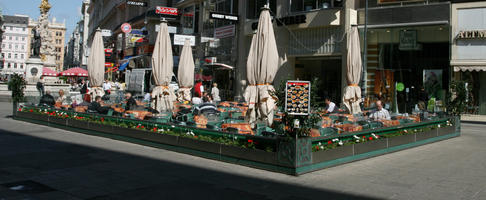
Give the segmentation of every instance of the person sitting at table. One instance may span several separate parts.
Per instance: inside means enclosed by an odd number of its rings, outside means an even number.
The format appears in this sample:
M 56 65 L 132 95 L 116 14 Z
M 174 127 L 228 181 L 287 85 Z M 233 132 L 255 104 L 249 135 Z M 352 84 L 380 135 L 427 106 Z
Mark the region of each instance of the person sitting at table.
M 370 116 L 371 119 L 376 120 L 390 120 L 391 118 L 389 112 L 384 108 L 381 100 L 379 100 L 375 102 L 375 104 L 377 108 Z
M 218 111 L 216 105 L 210 102 L 208 97 L 203 97 L 203 99 L 204 103 L 202 103 L 195 107 L 194 112 L 195 115 L 206 114 L 213 114 L 218 113 Z
M 332 113 L 336 112 L 337 110 L 335 103 L 331 102 L 330 98 L 329 97 L 325 97 L 325 102 L 326 106 L 324 112 L 325 114 Z
M 136 100 L 133 98 L 131 93 L 130 92 L 126 92 L 128 93 L 125 93 L 125 97 L 126 101 L 125 110 L 131 110 L 136 108 L 137 106 Z
M 64 90 L 60 89 L 58 93 L 59 95 L 59 96 L 56 100 L 56 102 L 61 102 L 62 105 L 67 105 L 67 97 L 64 92 Z
M 40 104 L 42 106 L 53 106 L 55 105 L 55 101 L 53 96 L 50 93 L 50 91 L 45 91 L 45 94 L 41 97 L 39 105 Z
M 110 107 L 101 106 L 102 102 L 103 102 L 101 96 L 96 96 L 95 99 L 95 101 L 91 102 L 91 103 L 88 107 L 88 111 L 93 112 L 97 112 L 101 114 L 107 114 L 110 109 Z
M 199 93 L 195 93 L 194 97 L 192 99 L 192 104 L 194 105 L 198 105 L 203 103 L 202 99 L 201 98 L 198 94 Z

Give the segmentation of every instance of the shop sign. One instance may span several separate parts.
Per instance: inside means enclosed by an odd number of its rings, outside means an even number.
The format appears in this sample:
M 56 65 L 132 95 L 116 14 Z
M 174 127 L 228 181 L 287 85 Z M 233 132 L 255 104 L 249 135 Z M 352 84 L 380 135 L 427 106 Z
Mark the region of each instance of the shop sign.
M 184 45 L 186 39 L 189 39 L 190 41 L 191 46 L 195 46 L 196 41 L 195 40 L 195 36 L 189 35 L 181 35 L 175 34 L 174 37 L 174 45 Z
M 220 13 L 214 12 L 210 12 L 210 18 L 213 19 L 227 20 L 232 21 L 238 21 L 238 17 L 237 15 L 227 14 Z
M 108 62 L 106 62 L 105 65 L 106 68 L 110 68 L 114 66 L 114 63 Z
M 148 3 L 147 2 L 137 1 L 132 1 L 128 0 L 126 1 L 127 5 L 137 6 L 146 7 L 148 6 Z
M 290 115 L 309 115 L 310 109 L 310 99 L 311 83 L 308 81 L 287 81 L 286 86 L 285 107 L 285 111 Z
M 101 32 L 102 36 L 108 37 L 112 36 L 112 34 L 111 30 L 107 29 L 102 29 Z
M 177 27 L 173 26 L 168 26 L 168 31 L 169 33 L 173 33 L 173 34 L 177 33 Z M 158 32 L 159 32 L 160 26 L 161 25 L 156 24 L 155 27 L 155 31 Z
M 399 49 L 402 50 L 412 50 L 417 49 L 417 31 L 415 30 L 404 30 L 400 32 L 400 38 Z
M 224 38 L 231 37 L 235 35 L 235 25 L 230 25 L 226 26 L 215 28 L 214 33 L 214 37 L 219 39 Z
M 145 54 L 152 53 L 154 49 L 154 45 L 145 45 L 143 46 L 139 46 L 137 50 L 137 54 L 140 55 Z
M 165 7 L 157 6 L 156 9 L 156 14 L 172 15 L 176 16 L 180 13 L 178 13 L 178 9 L 177 8 Z
M 486 30 L 472 30 L 470 31 L 459 31 L 459 32 L 456 37 L 458 39 L 486 39 Z
M 121 28 L 122 32 L 127 33 L 131 32 L 132 29 L 130 24 L 129 23 L 125 23 L 121 25 Z
M 380 4 L 389 4 L 396 3 L 411 2 L 415 2 L 426 1 L 424 0 L 377 0 L 377 3 Z

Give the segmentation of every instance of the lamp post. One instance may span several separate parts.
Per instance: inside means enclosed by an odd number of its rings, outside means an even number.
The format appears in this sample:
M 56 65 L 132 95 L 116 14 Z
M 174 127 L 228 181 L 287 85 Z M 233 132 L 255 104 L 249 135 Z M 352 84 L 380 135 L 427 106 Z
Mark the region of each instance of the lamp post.
M 368 0 L 365 0 L 365 14 L 364 31 L 364 35 L 363 39 L 364 45 L 363 59 L 362 70 L 362 77 L 363 75 L 362 82 L 362 97 L 365 98 L 366 96 L 366 91 L 367 83 L 366 85 L 367 77 L 367 53 L 368 55 L 367 48 L 367 44 L 368 18 Z

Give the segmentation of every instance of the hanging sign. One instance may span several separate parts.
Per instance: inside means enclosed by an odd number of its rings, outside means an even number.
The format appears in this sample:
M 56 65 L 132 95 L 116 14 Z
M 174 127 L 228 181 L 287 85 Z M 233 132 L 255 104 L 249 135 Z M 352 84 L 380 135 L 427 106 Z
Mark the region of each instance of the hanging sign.
M 146 7 L 148 6 L 148 3 L 146 2 L 138 1 L 134 1 L 128 0 L 126 1 L 127 5 L 137 6 Z
M 196 39 L 195 41 L 195 36 L 189 35 L 181 35 L 175 34 L 174 37 L 174 45 L 184 45 L 186 39 L 189 39 L 190 41 L 191 46 L 195 46 Z
M 214 33 L 214 37 L 218 39 L 229 37 L 231 37 L 235 35 L 235 25 L 230 25 L 226 26 L 215 28 Z
M 311 85 L 309 81 L 287 81 L 286 86 L 285 109 L 286 112 L 290 115 L 309 115 L 310 109 L 310 95 Z
M 404 84 L 402 82 L 398 82 L 400 83 L 397 83 L 396 88 L 398 92 L 400 92 L 404 90 L 405 88 Z
M 177 16 L 178 14 L 178 9 L 176 8 L 167 7 L 157 6 L 156 9 L 156 14 L 172 15 Z
M 122 32 L 127 33 L 131 32 L 132 29 L 130 24 L 129 23 L 125 23 L 121 25 L 121 28 Z
M 102 36 L 108 37 L 113 35 L 112 34 L 111 30 L 107 29 L 102 29 L 101 32 Z
M 210 18 L 213 19 L 227 20 L 232 21 L 238 21 L 238 17 L 237 15 L 227 14 L 220 13 L 214 12 L 210 12 Z

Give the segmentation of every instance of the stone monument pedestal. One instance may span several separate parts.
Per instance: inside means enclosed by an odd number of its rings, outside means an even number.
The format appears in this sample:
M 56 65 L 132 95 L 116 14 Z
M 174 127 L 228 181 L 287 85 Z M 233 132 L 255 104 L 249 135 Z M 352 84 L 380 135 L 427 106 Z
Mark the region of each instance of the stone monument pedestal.
M 27 82 L 27 84 L 36 84 L 39 80 L 42 74 L 43 70 L 43 63 L 41 59 L 36 57 L 30 57 L 26 62 L 26 74 L 25 78 Z

